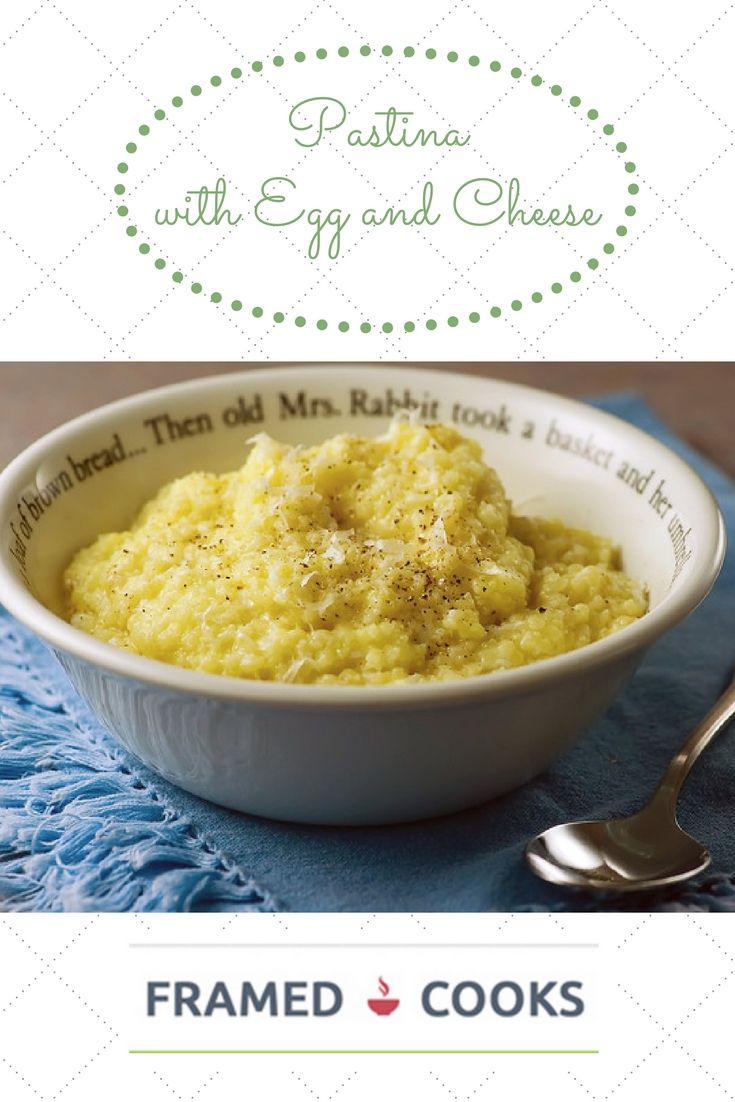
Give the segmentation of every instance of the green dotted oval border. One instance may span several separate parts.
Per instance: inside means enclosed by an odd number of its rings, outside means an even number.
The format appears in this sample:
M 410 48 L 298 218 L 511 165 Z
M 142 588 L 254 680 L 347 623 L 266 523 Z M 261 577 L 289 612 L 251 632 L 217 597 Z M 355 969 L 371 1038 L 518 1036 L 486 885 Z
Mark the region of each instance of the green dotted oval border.
M 414 332 L 419 326 L 413 319 L 397 323 L 386 321 L 375 327 L 366 320 L 355 326 L 363 333 L 370 333 L 373 328 L 389 335 L 397 326 L 407 333 Z M 389 45 L 383 45 L 379 52 L 384 57 L 399 56 L 409 60 L 418 53 L 414 47 L 406 46 L 400 51 Z M 603 257 L 592 256 L 585 262 L 588 269 L 595 272 L 601 260 L 615 252 L 616 245 L 608 240 L 600 248 Z M 535 74 L 528 79 L 534 88 L 547 87 L 551 95 L 558 98 L 564 94 L 560 84 L 548 85 L 540 75 Z M 268 60 L 277 70 L 288 62 L 284 55 L 276 54 Z M 524 303 L 522 299 L 512 299 L 505 309 L 516 313 L 523 309 Z M 470 68 L 480 69 L 483 64 L 479 56 L 472 54 L 465 59 Z M 434 317 L 423 320 L 423 327 L 429 332 L 436 331 L 440 324 Z M 461 59 L 459 53 L 452 50 L 443 55 L 448 64 L 457 64 Z M 568 282 L 574 286 L 583 280 L 582 272 L 575 270 L 568 274 Z M 249 67 L 256 75 L 266 70 L 266 62 L 254 60 Z M 153 261 L 155 268 L 163 272 L 170 264 L 166 258 L 158 256 Z M 342 59 L 350 57 L 351 50 L 346 46 L 339 46 L 332 55 Z M 549 285 L 550 294 L 557 295 L 564 291 L 563 281 L 555 281 Z M 193 84 L 189 91 L 190 97 L 197 99 L 204 93 L 203 85 Z M 255 304 L 250 310 L 252 317 L 259 319 L 266 317 L 265 309 Z M 512 80 L 520 80 L 524 75 L 521 68 L 515 66 L 507 70 Z M 529 294 L 530 303 L 539 304 L 544 300 L 544 293 L 537 290 Z M 486 314 L 495 320 L 503 315 L 504 309 L 496 304 Z M 322 317 L 312 322 L 318 331 L 329 330 L 329 322 Z M 185 96 L 176 95 L 171 98 L 171 106 L 177 110 L 185 104 Z M 483 312 L 475 310 L 467 314 L 467 320 L 474 324 L 482 320 Z M 303 50 L 293 53 L 293 61 L 299 65 L 310 58 Z M 491 73 L 503 72 L 503 65 L 496 59 L 486 65 Z M 134 156 L 138 150 L 137 141 L 130 141 L 125 146 L 126 156 Z M 144 123 L 137 128 L 139 136 L 146 139 L 151 133 L 151 125 Z M 125 228 L 126 235 L 131 238 L 138 236 L 138 227 L 129 221 Z M 621 239 L 628 234 L 628 226 L 622 220 L 614 232 Z M 460 324 L 459 316 L 451 315 L 444 320 L 446 327 L 455 328 Z M 218 306 L 224 300 L 221 292 L 215 291 L 209 294 L 209 301 Z M 208 82 L 210 87 L 216 89 L 226 82 L 218 75 L 213 75 Z M 190 283 L 190 291 L 197 295 L 205 293 L 202 284 L 196 280 Z M 293 324 L 302 329 L 309 323 L 303 315 L 293 315 Z M 153 112 L 154 122 L 163 122 L 168 115 L 162 107 Z M 236 66 L 231 69 L 228 79 L 236 81 L 242 78 L 243 70 Z M 627 153 L 627 143 L 617 140 L 612 148 L 620 155 Z M 636 207 L 628 200 L 624 213 L 626 220 L 636 215 Z M 278 324 L 286 322 L 288 314 L 276 310 L 271 319 Z M 593 123 L 600 117 L 597 108 L 588 108 L 585 117 Z M 575 110 L 583 106 L 580 96 L 571 95 L 568 104 Z M 351 325 L 345 320 L 340 320 L 334 327 L 341 333 L 349 332 Z M 239 312 L 244 308 L 241 299 L 233 299 L 228 305 L 232 311 Z M 356 53 L 365 58 L 376 52 L 366 43 Z M 170 278 L 180 285 L 186 277 L 181 270 L 175 269 Z M 441 57 L 437 50 L 428 47 L 423 54 L 430 61 Z M 606 123 L 600 127 L 607 138 L 615 133 L 614 124 Z M 125 159 L 117 164 L 117 173 L 124 176 L 130 169 Z M 150 244 L 143 242 L 138 244 L 139 253 L 146 256 L 152 252 Z M 330 55 L 326 49 L 318 48 L 313 55 L 317 60 L 324 60 Z M 636 172 L 635 162 L 625 160 L 624 172 L 630 175 Z M 628 196 L 636 196 L 640 186 L 634 181 L 627 186 Z M 114 188 L 115 196 L 122 197 L 126 192 L 125 185 L 119 181 Z M 126 219 L 130 211 L 122 201 L 117 210 L 118 215 Z

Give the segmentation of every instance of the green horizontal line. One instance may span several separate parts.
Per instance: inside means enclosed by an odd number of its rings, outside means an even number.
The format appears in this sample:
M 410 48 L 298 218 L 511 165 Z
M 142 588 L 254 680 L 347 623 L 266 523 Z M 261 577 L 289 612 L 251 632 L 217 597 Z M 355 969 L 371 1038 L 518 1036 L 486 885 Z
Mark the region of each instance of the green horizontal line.
M 138 1055 L 366 1055 L 385 1055 L 390 1054 L 413 1055 L 581 1055 L 599 1054 L 599 1049 L 367 1049 L 129 1049 L 129 1054 Z

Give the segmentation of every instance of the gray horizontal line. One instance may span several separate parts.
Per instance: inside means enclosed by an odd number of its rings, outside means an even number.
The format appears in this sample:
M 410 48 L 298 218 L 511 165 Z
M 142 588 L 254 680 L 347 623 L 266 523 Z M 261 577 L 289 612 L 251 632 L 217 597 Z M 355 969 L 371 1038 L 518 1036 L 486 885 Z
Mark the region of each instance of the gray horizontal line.
M 599 1049 L 367 1049 L 229 1049 L 128 1049 L 130 1055 L 327 1055 L 559 1055 L 599 1055 Z
M 291 942 L 249 943 L 220 942 L 218 943 L 129 943 L 129 949 L 184 949 L 188 950 L 205 949 L 300 949 L 372 949 L 376 950 L 389 949 L 511 949 L 515 950 L 538 949 L 599 949 L 599 943 L 431 943 L 413 942 L 391 943 L 295 943 Z

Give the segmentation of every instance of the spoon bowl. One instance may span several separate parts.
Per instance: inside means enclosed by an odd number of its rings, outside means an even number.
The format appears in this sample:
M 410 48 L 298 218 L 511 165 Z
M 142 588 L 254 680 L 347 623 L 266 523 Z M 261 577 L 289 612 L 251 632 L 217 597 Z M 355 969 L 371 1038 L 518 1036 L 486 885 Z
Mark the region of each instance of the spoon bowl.
M 561 825 L 550 828 L 532 840 L 525 851 L 528 864 L 537 875 L 552 883 L 603 890 L 637 890 L 660 887 L 690 878 L 707 867 L 711 859 L 709 852 L 675 823 L 664 823 L 653 830 L 644 813 L 625 818 L 602 821 L 587 821 Z
M 734 680 L 673 758 L 651 799 L 638 813 L 627 817 L 566 823 L 549 828 L 531 840 L 525 850 L 526 862 L 538 876 L 554 884 L 610 891 L 642 890 L 661 887 L 691 878 L 706 868 L 711 860 L 708 850 L 680 827 L 676 817 L 676 804 L 682 786 L 699 756 L 735 715 L 735 684 Z

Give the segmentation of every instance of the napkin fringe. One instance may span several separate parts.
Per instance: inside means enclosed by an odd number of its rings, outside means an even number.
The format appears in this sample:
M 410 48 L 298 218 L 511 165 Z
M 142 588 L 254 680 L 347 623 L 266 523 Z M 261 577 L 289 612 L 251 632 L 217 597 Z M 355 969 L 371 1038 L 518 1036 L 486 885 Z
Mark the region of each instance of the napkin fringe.
M 275 901 L 203 836 L 137 775 L 104 732 L 75 713 L 61 687 L 62 673 L 40 668 L 36 657 L 30 662 L 8 617 L 0 614 L 0 908 L 11 911 L 276 911 Z

